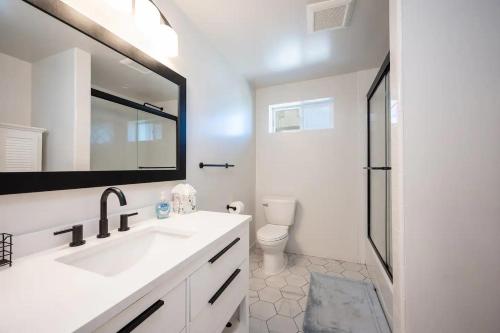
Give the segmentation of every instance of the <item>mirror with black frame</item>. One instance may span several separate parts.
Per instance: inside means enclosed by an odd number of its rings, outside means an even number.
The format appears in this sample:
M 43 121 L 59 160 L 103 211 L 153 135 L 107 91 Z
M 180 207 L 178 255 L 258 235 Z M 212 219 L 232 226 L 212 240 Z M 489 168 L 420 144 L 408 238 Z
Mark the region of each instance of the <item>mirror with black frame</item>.
M 0 5 L 0 87 L 0 173 L 39 172 L 153 170 L 177 170 L 179 166 L 179 133 L 180 85 L 131 59 L 24 1 L 3 1 Z

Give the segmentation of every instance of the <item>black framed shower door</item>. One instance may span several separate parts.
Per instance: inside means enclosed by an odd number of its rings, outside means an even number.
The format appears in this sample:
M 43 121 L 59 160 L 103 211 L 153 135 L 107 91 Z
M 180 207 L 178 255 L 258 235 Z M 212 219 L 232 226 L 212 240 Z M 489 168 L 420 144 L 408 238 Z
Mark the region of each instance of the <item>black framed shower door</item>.
M 392 245 L 391 206 L 391 169 L 390 142 L 391 119 L 390 106 L 390 83 L 389 79 L 390 65 L 388 54 L 374 81 L 367 95 L 367 164 L 365 168 L 367 172 L 367 222 L 368 238 L 388 276 L 392 282 Z

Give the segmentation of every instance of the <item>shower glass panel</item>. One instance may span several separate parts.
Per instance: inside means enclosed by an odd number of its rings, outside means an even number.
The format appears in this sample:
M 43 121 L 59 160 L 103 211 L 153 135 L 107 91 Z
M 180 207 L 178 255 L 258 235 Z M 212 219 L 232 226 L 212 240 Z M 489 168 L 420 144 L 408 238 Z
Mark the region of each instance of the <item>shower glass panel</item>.
M 137 145 L 135 137 L 130 130 L 130 126 L 135 127 L 137 120 L 137 110 L 132 108 L 103 99 L 91 97 L 91 135 L 90 158 L 90 169 L 93 171 L 118 170 L 137 170 Z
M 389 65 L 387 61 L 382 68 L 373 85 L 368 96 L 368 164 L 367 168 L 368 176 L 368 236 L 378 256 L 391 279 L 392 279 L 391 233 L 391 206 L 390 189 L 391 185 L 390 136 L 390 118 L 389 75 Z
M 138 103 L 107 94 L 106 98 L 91 96 L 91 130 L 90 163 L 91 171 L 130 170 L 160 170 L 176 169 L 177 161 L 177 117 Z
M 150 168 L 157 169 L 176 169 L 176 145 L 169 144 L 176 141 L 176 123 L 174 120 L 158 116 L 157 115 L 139 111 L 137 124 L 138 164 L 139 169 L 146 169 Z

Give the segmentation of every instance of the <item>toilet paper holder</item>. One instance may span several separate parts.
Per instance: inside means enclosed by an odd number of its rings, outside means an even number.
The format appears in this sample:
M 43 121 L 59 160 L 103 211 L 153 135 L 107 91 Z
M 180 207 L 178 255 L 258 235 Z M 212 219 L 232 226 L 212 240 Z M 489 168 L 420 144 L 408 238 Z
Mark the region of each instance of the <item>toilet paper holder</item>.
M 244 212 L 244 208 L 245 206 L 243 202 L 239 201 L 233 201 L 226 205 L 226 210 L 231 214 L 241 214 Z

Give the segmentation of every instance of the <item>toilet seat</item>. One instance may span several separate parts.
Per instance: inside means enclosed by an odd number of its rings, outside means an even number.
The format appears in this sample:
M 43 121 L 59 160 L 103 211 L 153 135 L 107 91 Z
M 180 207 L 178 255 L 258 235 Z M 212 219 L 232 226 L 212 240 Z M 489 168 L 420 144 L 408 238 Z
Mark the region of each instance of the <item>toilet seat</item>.
M 277 225 L 267 224 L 259 229 L 257 232 L 257 238 L 262 241 L 267 242 L 271 242 L 278 241 L 284 239 L 288 236 L 288 226 Z

